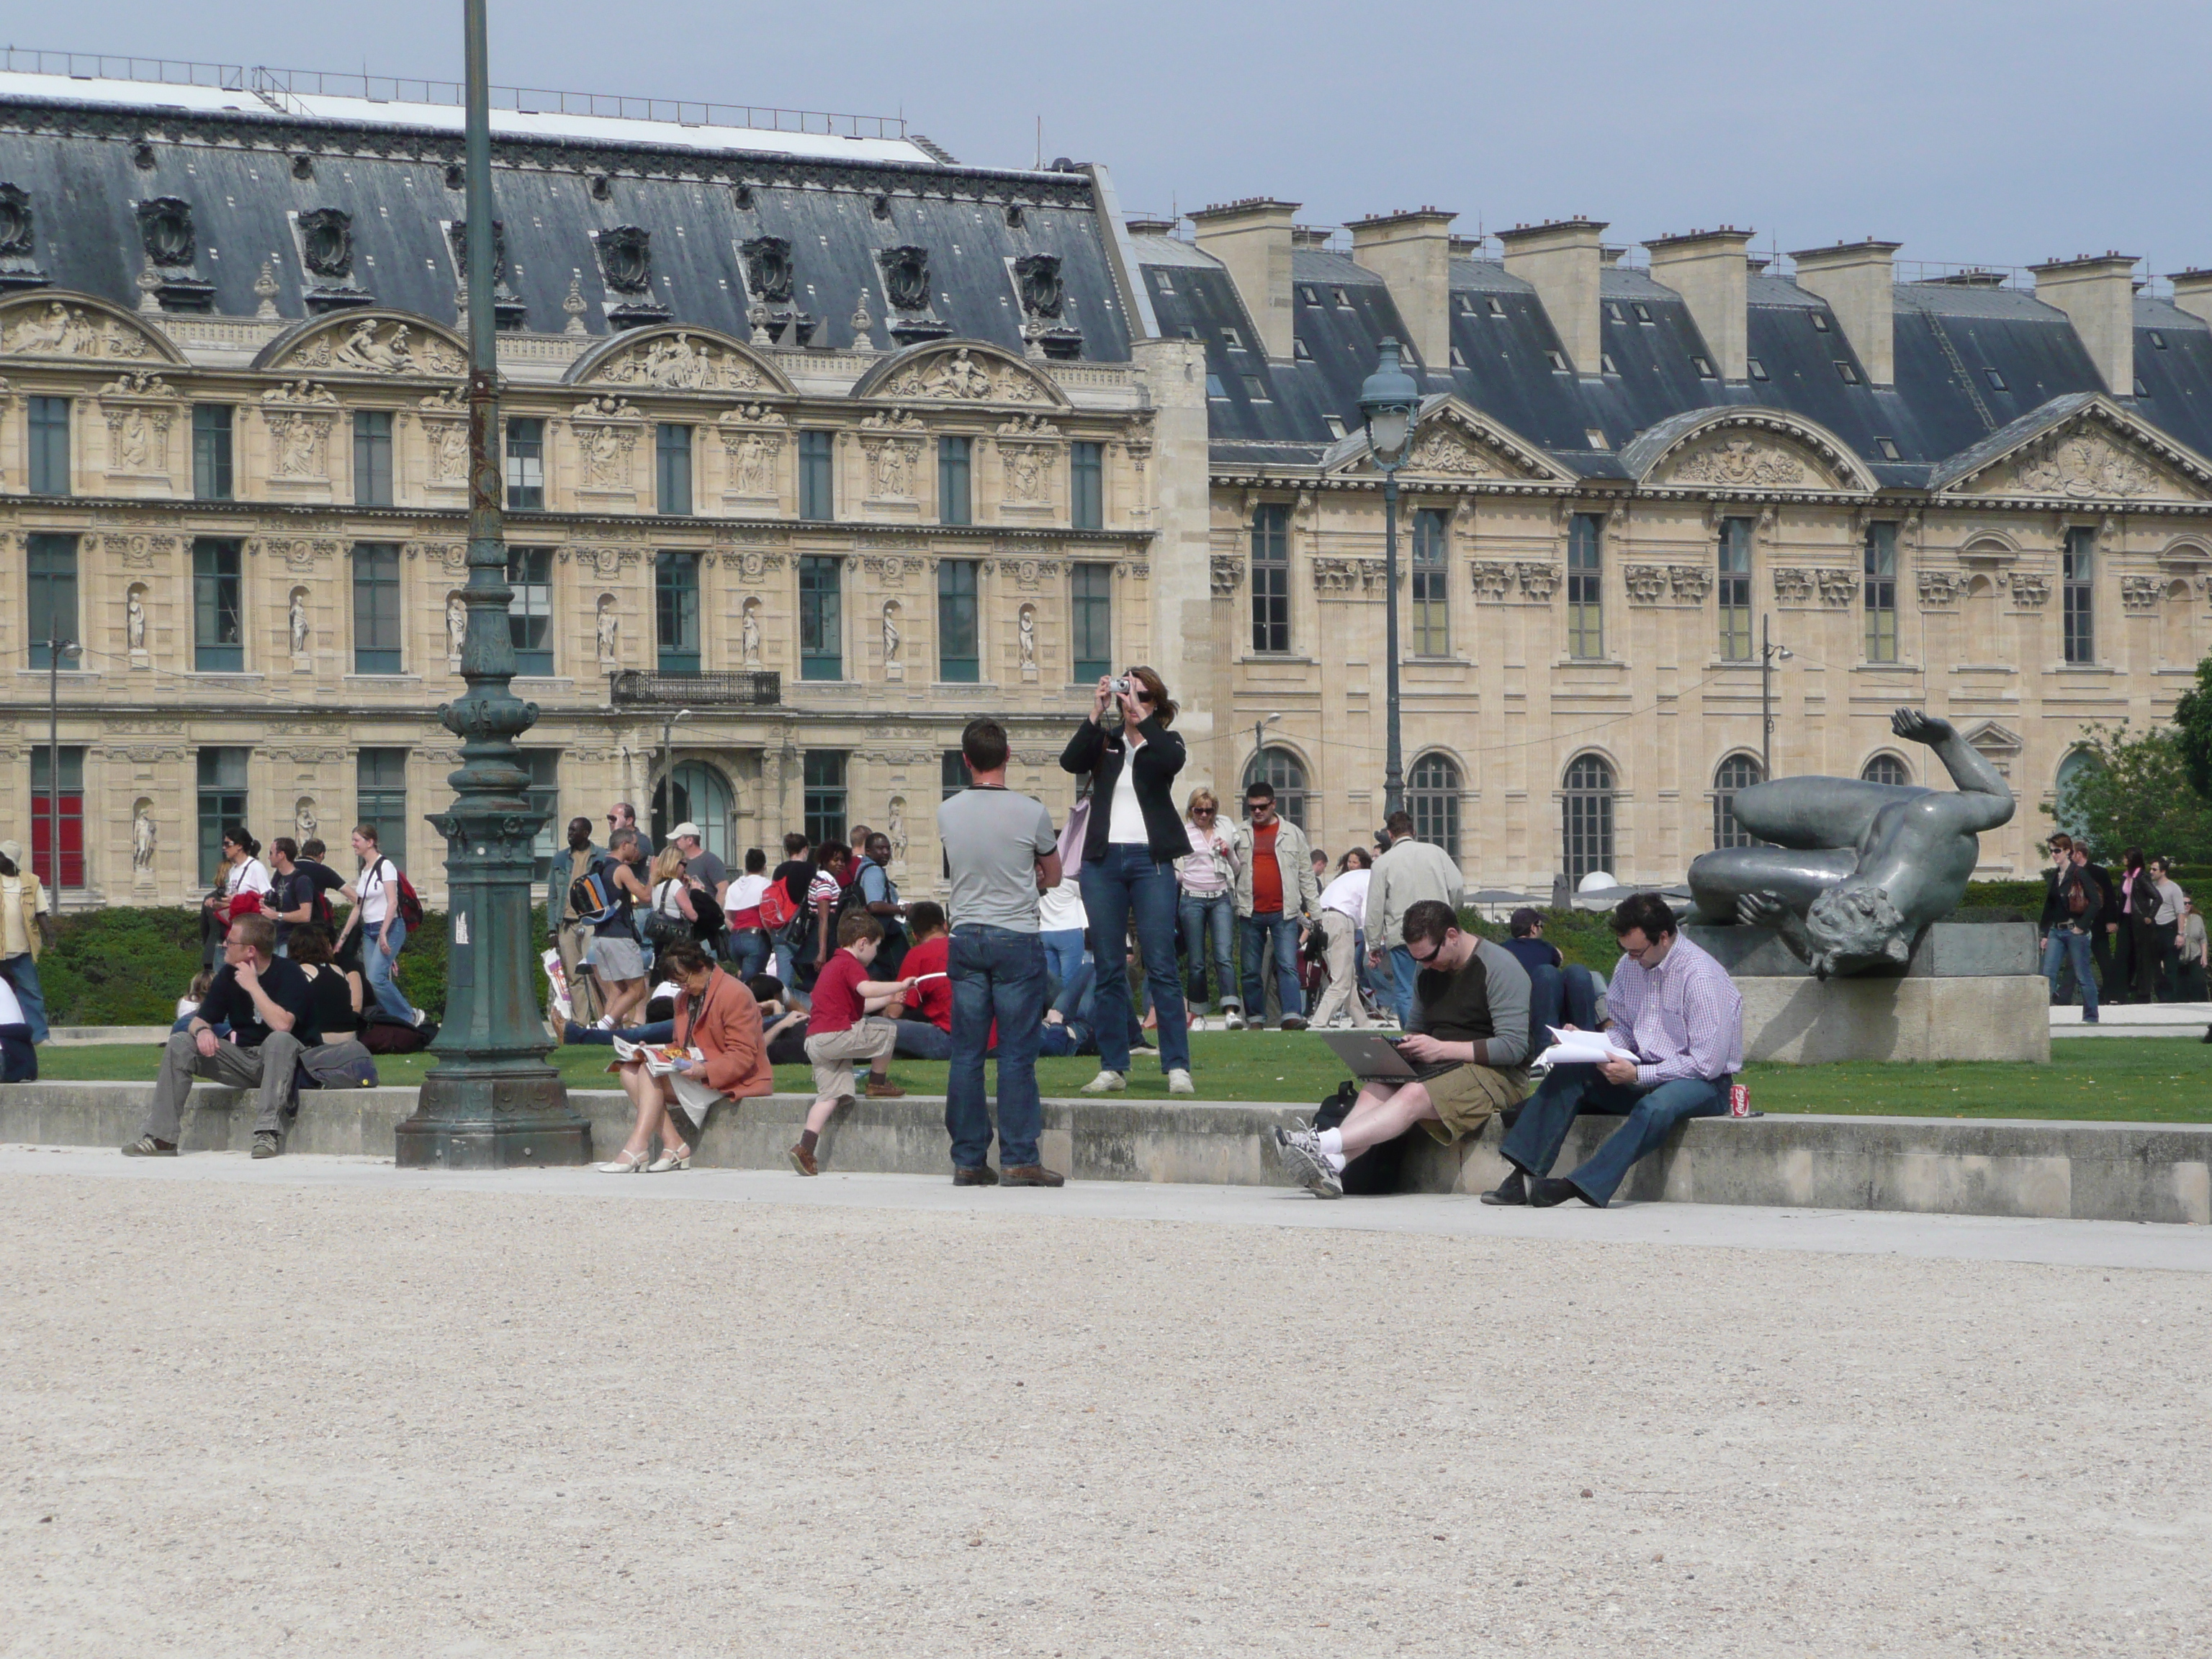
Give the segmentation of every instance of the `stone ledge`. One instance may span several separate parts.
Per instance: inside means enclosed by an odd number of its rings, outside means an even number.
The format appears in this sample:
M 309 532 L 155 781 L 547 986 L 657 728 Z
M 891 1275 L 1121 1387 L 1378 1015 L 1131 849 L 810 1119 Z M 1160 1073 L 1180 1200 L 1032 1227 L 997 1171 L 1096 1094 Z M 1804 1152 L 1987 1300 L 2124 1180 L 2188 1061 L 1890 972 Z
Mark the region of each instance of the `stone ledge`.
M 1937 921 L 1923 931 L 1902 975 L 1863 976 L 1870 980 L 1904 978 L 1961 978 L 2038 975 L 2039 967 L 2034 925 L 2027 922 L 1984 923 Z M 1714 956 L 1735 977 L 1811 978 L 1811 969 L 1792 953 L 1771 928 L 1686 923 L 1682 934 Z
M 1621 1193 L 1625 1200 L 2170 1223 L 2212 1224 L 2212 1126 L 1782 1115 L 1748 1120 L 1699 1120 L 1683 1124 L 1663 1150 L 1636 1167 Z M 1047 1100 L 1042 1152 L 1048 1163 L 1079 1179 L 1262 1186 L 1286 1185 L 1261 1143 L 1266 1129 L 1303 1121 L 1311 1109 L 1286 1103 Z M 119 1146 L 140 1130 L 150 1084 L 54 1083 L 0 1086 L 0 1143 Z M 941 1097 L 859 1102 L 824 1136 L 825 1165 L 857 1173 L 948 1173 Z M 288 1149 L 301 1152 L 390 1157 L 394 1127 L 415 1109 L 415 1090 L 385 1088 L 307 1094 Z M 781 1168 L 810 1101 L 803 1095 L 778 1095 L 715 1113 L 701 1140 L 696 1163 L 725 1168 Z M 1415 1133 L 1401 1183 L 1409 1190 L 1475 1194 L 1504 1176 L 1495 1122 L 1479 1139 L 1447 1149 Z M 187 1152 L 246 1151 L 252 1139 L 252 1101 L 238 1091 L 203 1085 L 195 1091 L 185 1131 Z M 569 1100 L 592 1123 L 593 1146 L 605 1157 L 621 1144 L 630 1118 L 626 1098 L 611 1091 L 572 1091 Z M 1559 1168 L 1573 1168 L 1619 1121 L 1585 1117 L 1571 1132 Z

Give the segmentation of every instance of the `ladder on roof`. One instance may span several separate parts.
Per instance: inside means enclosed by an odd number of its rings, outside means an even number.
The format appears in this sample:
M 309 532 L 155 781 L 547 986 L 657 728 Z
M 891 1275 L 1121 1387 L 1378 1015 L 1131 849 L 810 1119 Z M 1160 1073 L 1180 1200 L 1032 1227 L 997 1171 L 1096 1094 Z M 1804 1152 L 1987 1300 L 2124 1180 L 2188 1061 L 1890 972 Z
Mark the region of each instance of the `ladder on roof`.
M 1986 432 L 1996 432 L 1999 424 L 1973 382 L 1972 377 L 1936 315 L 1930 310 L 1923 309 L 1921 313 L 1929 327 L 1940 349 L 1978 416 Z

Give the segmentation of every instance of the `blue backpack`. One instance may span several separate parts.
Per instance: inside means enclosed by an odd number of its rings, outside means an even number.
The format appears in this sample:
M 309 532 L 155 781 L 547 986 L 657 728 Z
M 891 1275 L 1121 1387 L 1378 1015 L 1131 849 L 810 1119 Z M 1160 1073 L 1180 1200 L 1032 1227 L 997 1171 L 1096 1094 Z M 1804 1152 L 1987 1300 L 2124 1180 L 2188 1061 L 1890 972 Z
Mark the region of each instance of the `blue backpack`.
M 589 868 L 573 880 L 568 898 L 580 924 L 597 927 L 628 915 L 630 899 L 617 888 L 610 865 L 603 860 L 595 860 Z

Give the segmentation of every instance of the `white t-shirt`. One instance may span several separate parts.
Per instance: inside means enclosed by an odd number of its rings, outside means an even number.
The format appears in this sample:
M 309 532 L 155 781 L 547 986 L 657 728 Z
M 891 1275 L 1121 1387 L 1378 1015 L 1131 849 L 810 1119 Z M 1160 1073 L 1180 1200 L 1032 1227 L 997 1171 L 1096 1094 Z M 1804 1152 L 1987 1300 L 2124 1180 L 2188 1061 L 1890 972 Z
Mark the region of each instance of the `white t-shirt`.
M 1337 910 L 1353 919 L 1356 925 L 1364 923 L 1371 869 L 1361 868 L 1346 871 L 1329 883 L 1320 896 L 1320 907 L 1323 909 Z
M 0 1025 L 21 1025 L 27 1023 L 18 998 L 12 986 L 4 976 L 0 976 Z
M 250 857 L 241 864 L 233 866 L 225 883 L 225 897 L 234 898 L 242 891 L 265 895 L 271 890 L 273 884 L 267 866 L 257 857 Z
M 757 908 L 762 896 L 768 888 L 769 879 L 765 874 L 746 874 L 734 878 L 726 890 L 724 908 L 732 916 L 743 912 Z
M 1087 916 L 1078 882 L 1073 878 L 1063 878 L 1060 884 L 1039 895 L 1039 927 L 1041 933 L 1087 929 Z
M 1146 844 L 1149 837 L 1133 778 L 1133 763 L 1138 750 L 1133 744 L 1125 756 L 1121 769 L 1116 780 L 1110 806 L 1109 842 L 1115 844 Z
M 356 880 L 356 890 L 359 896 L 361 920 L 364 928 L 380 927 L 386 917 L 391 889 L 396 885 L 397 877 L 396 868 L 388 859 L 380 855 L 363 868 Z
M 679 896 L 686 885 L 681 879 L 665 878 L 655 887 L 653 893 L 653 908 L 662 915 L 680 919 L 684 917 Z

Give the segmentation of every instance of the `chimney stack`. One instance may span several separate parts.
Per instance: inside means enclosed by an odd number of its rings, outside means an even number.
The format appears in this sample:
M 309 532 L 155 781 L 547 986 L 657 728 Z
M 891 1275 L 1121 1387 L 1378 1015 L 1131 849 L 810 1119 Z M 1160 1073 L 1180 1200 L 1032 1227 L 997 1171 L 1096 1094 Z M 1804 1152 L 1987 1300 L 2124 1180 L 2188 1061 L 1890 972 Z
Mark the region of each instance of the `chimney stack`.
M 1894 336 L 1893 256 L 1900 244 L 1870 240 L 1794 252 L 1798 287 L 1828 301 L 1873 386 L 1886 387 L 1894 385 Z
M 1533 286 L 1577 374 L 1594 376 L 1601 372 L 1602 354 L 1600 274 L 1604 263 L 1601 237 L 1606 224 L 1579 218 L 1497 233 L 1504 248 L 1504 263 L 1506 272 Z
M 2191 268 L 2170 277 L 2173 289 L 2173 302 L 2178 309 L 2212 323 L 2212 272 Z
M 1680 294 L 1714 357 L 1717 371 L 1724 380 L 1741 381 L 1747 377 L 1747 268 L 1746 250 L 1754 233 L 1724 227 L 1711 234 L 1700 231 L 1647 241 L 1652 280 Z
M 2065 313 L 2106 386 L 2116 398 L 2131 398 L 2134 393 L 2134 258 L 2110 252 L 2030 266 L 2036 278 L 2035 297 Z
M 1413 347 L 1425 368 L 1448 368 L 1450 349 L 1449 286 L 1451 240 L 1449 228 L 1457 214 L 1425 207 L 1419 210 L 1376 216 L 1351 224 L 1354 261 L 1382 277 L 1404 321 Z
M 1290 359 L 1293 354 L 1292 278 L 1293 216 L 1300 204 L 1255 197 L 1191 212 L 1198 248 L 1223 262 L 1257 331 L 1261 348 L 1270 359 Z

